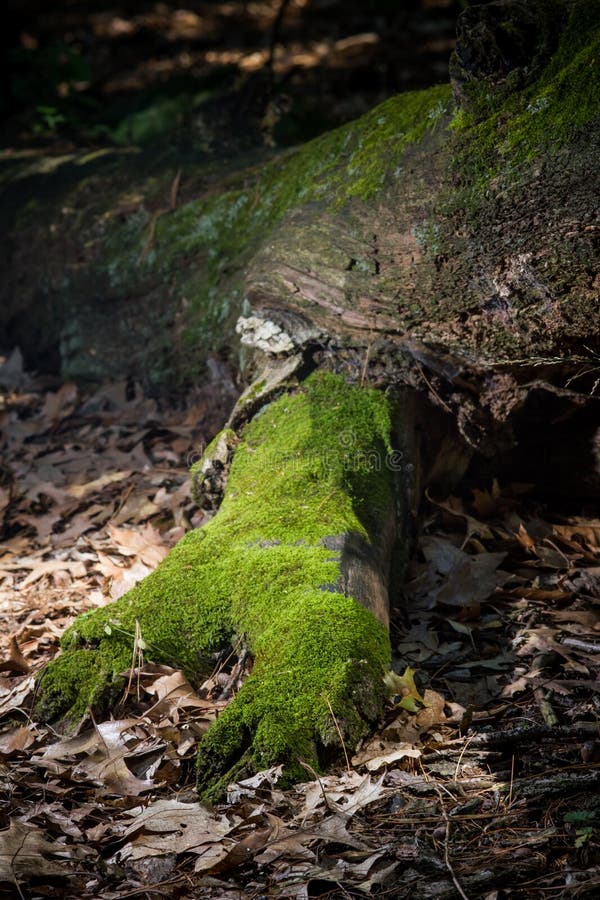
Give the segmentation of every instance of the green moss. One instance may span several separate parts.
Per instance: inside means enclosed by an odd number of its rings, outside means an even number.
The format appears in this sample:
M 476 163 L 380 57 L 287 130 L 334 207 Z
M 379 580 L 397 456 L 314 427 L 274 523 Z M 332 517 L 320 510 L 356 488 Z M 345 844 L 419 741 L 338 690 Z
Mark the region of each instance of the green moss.
M 253 383 L 247 391 L 245 392 L 244 397 L 247 402 L 250 402 L 255 399 L 258 398 L 263 391 L 266 385 L 266 380 L 261 380 Z
M 385 630 L 363 607 L 344 595 L 304 589 L 304 595 L 285 599 L 285 607 L 263 632 L 256 648 L 257 660 L 254 670 L 234 702 L 227 707 L 200 746 L 198 762 L 199 784 L 207 797 L 218 796 L 234 773 L 238 776 L 285 760 L 288 765 L 288 778 L 301 780 L 307 776 L 301 765 L 302 760 L 317 769 L 333 748 L 339 749 L 338 724 L 351 750 L 367 731 L 366 720 L 374 720 L 380 711 L 383 695 L 382 672 L 390 665 Z
M 193 107 L 193 100 L 191 96 L 184 93 L 173 97 L 165 96 L 153 97 L 144 108 L 131 113 L 122 119 L 119 125 L 109 132 L 111 139 L 118 145 L 136 144 L 141 145 L 163 138 L 177 126 L 185 115 L 190 113 Z
M 272 403 L 247 426 L 234 457 L 224 500 L 217 515 L 203 528 L 186 535 L 153 573 L 113 604 L 80 616 L 63 638 L 64 655 L 49 667 L 41 682 L 42 704 L 49 692 L 53 711 L 58 709 L 57 691 L 64 689 L 63 712 L 73 721 L 84 706 L 100 698 L 99 679 L 109 682 L 122 668 L 125 654 L 131 658 L 136 622 L 140 627 L 146 654 L 155 660 L 183 666 L 190 677 L 199 677 L 212 667 L 211 654 L 243 634 L 256 659 L 253 674 L 201 747 L 202 783 L 208 788 L 246 753 L 253 766 L 301 757 L 318 766 L 317 748 L 338 741 L 332 710 L 352 745 L 365 730 L 365 721 L 376 717 L 383 699 L 382 674 L 390 659 L 387 630 L 354 600 L 342 594 L 340 555 L 325 546 L 322 539 L 354 532 L 371 541 L 394 505 L 394 481 L 385 464 L 392 424 L 387 399 L 378 392 L 348 386 L 341 378 L 321 372 L 311 377 L 297 393 Z M 85 657 L 99 660 L 80 666 Z
M 99 702 L 105 703 L 116 699 L 125 682 L 121 674 L 132 665 L 132 648 L 124 641 L 119 644 L 115 642 L 99 646 L 96 652 L 91 653 L 84 649 L 75 649 L 58 657 L 43 674 L 43 688 L 37 703 L 37 714 L 45 720 L 55 719 L 68 709 L 70 722 L 75 723 L 81 719 L 88 709 L 96 707 Z
M 301 203 L 316 201 L 339 207 L 352 198 L 368 199 L 384 186 L 386 180 L 393 177 L 408 147 L 423 137 L 428 130 L 436 127 L 441 117 L 451 108 L 451 93 L 449 85 L 441 85 L 422 91 L 408 92 L 389 99 L 356 121 L 326 134 L 306 144 L 298 151 L 282 162 L 277 161 L 265 169 L 257 186 L 261 192 L 263 213 L 276 220 L 291 208 Z
M 242 302 L 242 271 L 254 249 L 287 213 L 311 202 L 337 208 L 352 200 L 367 200 L 384 187 L 386 180 L 394 178 L 407 148 L 436 126 L 450 106 L 451 93 L 448 84 L 421 91 L 403 94 L 388 100 L 356 121 L 323 135 L 259 168 L 231 176 L 229 187 L 190 202 L 157 218 L 152 246 L 146 253 L 151 219 L 144 209 L 107 233 L 102 265 L 111 283 L 118 290 L 154 278 L 169 279 L 188 302 L 185 314 L 185 341 L 197 356 L 203 356 L 220 338 L 230 336 Z M 191 274 L 181 260 L 195 259 Z
M 515 94 L 482 104 L 479 113 L 468 113 L 460 109 L 453 120 L 453 128 L 458 137 L 456 170 L 470 187 L 472 200 L 476 202 L 492 181 L 515 181 L 531 162 L 542 155 L 547 158 L 570 143 L 580 127 L 600 117 L 600 80 L 598 68 L 600 45 L 599 0 L 585 0 L 574 6 L 567 26 L 562 35 L 558 49 L 535 82 Z

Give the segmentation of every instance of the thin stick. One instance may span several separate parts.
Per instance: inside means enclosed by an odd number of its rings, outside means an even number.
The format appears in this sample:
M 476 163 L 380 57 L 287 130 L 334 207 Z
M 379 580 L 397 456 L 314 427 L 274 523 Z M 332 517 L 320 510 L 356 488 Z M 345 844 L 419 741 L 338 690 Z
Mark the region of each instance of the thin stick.
M 458 758 L 455 770 L 455 780 L 458 780 L 459 776 L 460 766 L 462 762 L 463 757 L 469 746 L 469 744 L 472 738 L 467 738 L 465 745 L 462 749 Z
M 352 770 L 346 747 L 343 736 L 336 717 L 333 710 L 332 706 L 328 697 L 324 697 L 325 701 L 326 702 L 332 717 L 341 742 L 346 763 L 347 771 L 350 773 Z
M 445 833 L 443 842 L 444 854 L 444 862 L 457 891 L 463 900 L 471 900 L 464 891 L 455 873 L 450 860 L 449 848 L 449 844 L 451 825 L 450 820 L 444 806 L 444 799 L 437 783 L 433 780 L 432 783 L 440 800 L 440 810 L 445 823 Z
M 139 669 L 143 667 L 143 650 L 141 646 L 142 636 L 139 622 L 136 618 L 135 624 L 134 644 L 132 650 L 132 664 L 126 689 L 121 700 L 121 704 L 124 704 L 127 696 L 130 692 L 132 686 L 134 674 L 137 680 L 136 689 L 137 700 L 139 701 L 140 697 L 140 688 Z
M 147 239 L 137 259 L 136 266 L 140 266 L 142 264 L 152 248 L 154 244 L 157 220 L 163 214 L 164 210 L 157 210 L 152 213 L 149 224 Z
M 513 786 L 514 782 L 514 776 L 515 756 L 516 755 L 512 754 L 511 759 L 511 767 L 510 782 L 508 802 L 509 809 L 512 805 Z
M 433 395 L 439 402 L 446 411 L 450 413 L 452 412 L 449 406 L 445 402 L 434 388 L 426 376 L 420 363 L 416 362 L 419 372 L 425 383 Z
M 367 371 L 372 344 L 372 341 L 370 341 L 367 347 L 363 368 L 362 368 L 360 384 L 361 388 L 364 386 Z
M 331 811 L 336 811 L 332 807 L 330 802 L 325 791 L 322 781 L 318 774 L 312 766 L 300 759 L 298 759 L 299 764 L 318 782 L 323 798 L 326 807 Z

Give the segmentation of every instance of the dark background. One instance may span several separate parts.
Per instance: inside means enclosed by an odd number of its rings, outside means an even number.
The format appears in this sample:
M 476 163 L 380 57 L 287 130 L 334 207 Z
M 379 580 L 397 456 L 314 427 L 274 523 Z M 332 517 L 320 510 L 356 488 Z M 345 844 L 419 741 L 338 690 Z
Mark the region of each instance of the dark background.
M 176 98 L 197 97 L 199 91 L 216 92 L 226 104 L 235 96 L 241 107 L 240 128 L 253 130 L 253 138 L 277 145 L 292 144 L 355 117 L 395 92 L 420 88 L 447 80 L 448 58 L 454 44 L 455 22 L 463 4 L 454 0 L 236 0 L 225 2 L 186 0 L 108 3 L 101 0 L 64 0 L 50 4 L 44 0 L 9 0 L 2 31 L 2 89 L 0 98 L 4 147 L 40 144 L 130 142 L 139 143 L 156 138 L 157 129 L 141 127 L 127 133 L 132 116 L 151 109 L 156 120 L 163 110 L 176 110 L 180 137 L 193 114 L 195 100 L 176 103 Z

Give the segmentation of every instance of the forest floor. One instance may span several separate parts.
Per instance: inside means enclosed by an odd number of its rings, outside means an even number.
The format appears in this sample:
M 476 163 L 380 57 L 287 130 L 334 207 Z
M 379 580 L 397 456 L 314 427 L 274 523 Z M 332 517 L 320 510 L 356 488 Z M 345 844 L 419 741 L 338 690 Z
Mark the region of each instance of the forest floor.
M 134 385 L 113 384 L 89 393 L 24 373 L 17 353 L 0 366 L 0 513 L 4 538 L 0 550 L 0 826 L 0 895 L 24 898 L 167 898 L 358 897 L 415 898 L 592 897 L 600 894 L 600 522 L 584 515 L 567 517 L 537 499 L 535 485 L 490 483 L 424 502 L 420 537 L 391 634 L 398 678 L 383 721 L 370 743 L 348 750 L 347 766 L 287 791 L 279 788 L 277 768 L 230 787 L 226 802 L 210 807 L 200 803 L 194 789 L 195 745 L 222 707 L 222 686 L 235 687 L 245 674 L 234 658 L 222 663 L 204 685 L 190 684 L 181 672 L 134 658 L 123 697 L 108 721 L 84 720 L 76 735 L 65 736 L 31 718 L 36 674 L 57 651 L 60 635 L 76 614 L 114 599 L 153 568 L 186 530 L 203 524 L 190 499 L 187 469 L 228 412 L 211 385 L 168 407 L 144 397 Z

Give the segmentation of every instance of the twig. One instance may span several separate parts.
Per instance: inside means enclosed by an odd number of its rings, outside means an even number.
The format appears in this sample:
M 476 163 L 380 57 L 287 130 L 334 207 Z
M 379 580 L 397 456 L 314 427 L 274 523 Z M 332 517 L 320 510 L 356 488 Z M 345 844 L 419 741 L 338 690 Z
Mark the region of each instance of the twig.
M 575 726 L 558 726 L 536 725 L 482 734 L 474 734 L 470 740 L 470 748 L 485 747 L 508 747 L 532 741 L 537 741 L 541 738 L 560 740 L 577 740 L 600 736 L 600 723 L 591 722 L 587 723 L 579 723 Z M 445 746 L 450 747 L 457 744 L 462 744 L 465 738 L 460 738 L 446 742 Z
M 127 488 L 121 497 L 117 506 L 112 516 L 111 515 L 111 520 L 113 519 L 120 513 L 135 487 L 136 487 L 135 482 L 132 482 Z
M 369 360 L 372 344 L 372 340 L 370 340 L 366 350 L 365 358 L 361 374 L 360 386 L 361 388 L 364 386 Z
M 462 900 L 471 900 L 464 891 L 455 873 L 450 859 L 449 846 L 451 823 L 445 808 L 443 795 L 437 782 L 432 781 L 433 786 L 439 796 L 441 814 L 444 820 L 445 826 L 445 833 L 443 842 L 444 856 L 444 862 L 453 882 L 454 885 Z
M 509 808 L 512 806 L 512 802 L 514 779 L 514 775 L 515 757 L 512 753 L 511 760 L 510 787 L 509 788 L 508 804 Z
M 157 220 L 164 212 L 164 210 L 157 210 L 152 213 L 149 225 L 148 236 L 144 245 L 138 257 L 136 264 L 137 266 L 141 265 L 152 248 L 154 244 Z
M 134 677 L 134 674 L 137 680 L 136 689 L 137 700 L 139 701 L 140 697 L 140 688 L 139 671 L 143 666 L 143 656 L 141 626 L 136 618 L 135 625 L 134 641 L 132 651 L 132 664 L 130 669 L 128 682 L 121 701 L 123 705 L 129 692 L 130 693 Z
M 299 764 L 312 776 L 312 778 L 318 782 L 323 798 L 326 808 L 334 813 L 336 809 L 332 807 L 327 795 L 320 777 L 313 767 L 299 758 L 298 759 Z
M 461 751 L 458 759 L 456 764 L 455 773 L 455 780 L 458 780 L 460 772 L 460 768 L 464 754 L 466 753 L 469 748 L 469 743 L 472 738 L 467 738 L 467 740 L 464 747 Z
M 580 640 L 576 638 L 572 638 L 566 637 L 560 642 L 564 645 L 592 653 L 596 653 L 600 652 L 600 644 Z
M 238 648 L 242 646 L 244 638 L 243 636 L 238 638 L 238 639 L 226 658 L 217 664 L 209 677 L 209 680 L 216 679 L 219 674 L 229 661 L 231 659 L 238 653 Z
M 441 397 L 435 389 L 427 378 L 420 363 L 415 360 L 417 366 L 420 374 L 425 383 L 433 395 L 447 412 L 451 413 L 452 411 L 448 405 Z
M 171 184 L 169 195 L 169 204 L 168 208 L 161 208 L 153 212 L 150 219 L 147 239 L 138 257 L 136 264 L 139 267 L 144 261 L 146 257 L 154 245 L 155 239 L 157 221 L 164 214 L 177 208 L 178 194 L 181 180 L 182 170 L 183 169 L 179 168 Z
M 189 880 L 181 876 L 165 881 L 158 882 L 155 884 L 146 884 L 142 887 L 123 893 L 119 894 L 120 900 L 145 894 L 147 896 L 151 893 L 158 893 L 162 896 L 166 897 L 173 896 L 172 891 L 161 890 L 161 888 L 165 888 L 169 886 L 177 885 Z
M 22 891 L 18 881 L 16 877 L 16 873 L 14 873 L 13 860 L 18 856 L 19 850 L 17 850 L 14 855 L 11 861 L 11 868 L 15 877 L 14 883 L 18 893 L 20 900 L 26 900 L 26 898 Z
M 249 655 L 247 648 L 242 647 L 227 679 L 225 683 L 220 689 L 217 700 L 226 700 L 233 694 L 236 682 L 239 678 L 243 670 Z
M 345 743 L 340 727 L 334 712 L 329 698 L 325 696 L 324 698 L 334 722 L 335 727 L 338 733 L 343 750 L 344 755 L 346 764 L 347 771 L 351 772 L 352 770 Z
M 97 735 L 104 748 L 105 752 L 108 758 L 110 755 L 110 753 L 107 742 L 99 729 L 92 710 L 90 706 L 87 707 L 87 712 L 90 718 L 93 728 Z
M 553 549 L 562 557 L 565 563 L 566 568 L 571 569 L 571 562 L 564 552 L 558 547 L 556 543 L 551 540 L 551 539 L 547 537 L 543 539 L 542 543 L 549 545 Z

